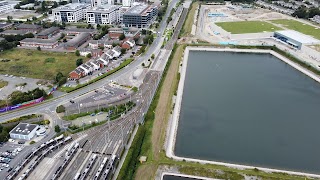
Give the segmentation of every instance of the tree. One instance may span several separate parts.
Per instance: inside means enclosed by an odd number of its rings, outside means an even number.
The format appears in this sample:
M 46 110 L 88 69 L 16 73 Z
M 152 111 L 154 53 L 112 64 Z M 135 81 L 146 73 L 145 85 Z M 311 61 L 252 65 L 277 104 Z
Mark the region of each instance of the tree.
M 13 17 L 11 16 L 7 16 L 7 22 L 10 23 L 12 22 Z
M 79 65 L 83 64 L 83 60 L 84 59 L 80 58 L 76 60 L 76 66 L 81 66 Z
M 65 38 L 64 37 L 63 42 L 67 42 L 67 39 Z M 80 53 L 79 54 L 80 56 Z
M 87 58 L 91 58 L 92 56 L 90 52 L 89 54 L 87 54 L 86 58 L 87 56 Z
M 38 51 L 41 51 L 41 47 L 39 45 L 37 48 Z
M 142 35 L 146 35 L 146 30 L 144 29 L 142 29 L 141 32 Z
M 127 51 L 126 50 L 125 48 L 121 48 L 121 54 L 123 54 Z
M 308 16 L 307 8 L 305 6 L 301 6 L 291 15 L 293 16 L 297 16 L 299 18 L 307 18 Z
M 56 125 L 55 128 L 55 132 L 57 133 L 61 132 L 60 126 L 58 125 Z
M 154 59 L 155 57 L 155 55 L 153 53 L 151 56 L 151 59 Z
M 57 107 L 56 110 L 57 113 L 65 112 L 65 107 L 62 105 L 61 105 Z
M 97 25 L 97 28 L 98 30 L 102 28 L 101 27 L 98 23 Z
M 52 8 L 54 8 L 58 7 L 58 3 L 55 1 L 54 0 Z
M 119 37 L 119 40 L 121 40 L 125 39 L 125 36 L 123 32 Z
M 79 50 L 76 50 L 75 53 L 76 56 L 80 56 L 80 54 Z

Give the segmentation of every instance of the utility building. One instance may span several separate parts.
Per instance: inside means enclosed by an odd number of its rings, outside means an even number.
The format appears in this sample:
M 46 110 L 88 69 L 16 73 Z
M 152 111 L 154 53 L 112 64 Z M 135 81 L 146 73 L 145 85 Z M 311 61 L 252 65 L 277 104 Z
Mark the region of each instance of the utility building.
M 320 42 L 320 41 L 312 37 L 301 33 L 293 30 L 285 30 L 281 31 L 277 31 L 274 33 L 274 37 L 288 44 L 289 45 L 298 49 L 301 49 L 302 45 L 306 45 L 319 44 Z
M 30 140 L 35 136 L 36 132 L 39 127 L 38 125 L 34 124 L 23 123 L 19 123 L 16 127 L 9 132 L 11 138 L 15 139 Z

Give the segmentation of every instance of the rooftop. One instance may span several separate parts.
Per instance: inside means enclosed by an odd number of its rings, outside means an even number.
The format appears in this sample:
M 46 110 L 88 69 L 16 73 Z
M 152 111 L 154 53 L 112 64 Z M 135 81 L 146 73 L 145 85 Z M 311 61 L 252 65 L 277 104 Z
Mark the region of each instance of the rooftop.
M 89 34 L 91 33 L 81 33 L 79 34 L 75 37 L 67 42 L 66 45 L 69 46 L 74 46 L 78 44 L 79 42 L 80 41 L 81 41 L 85 38 L 91 35 Z
M 128 10 L 125 14 L 142 14 L 145 9 L 148 8 L 148 5 L 137 5 L 135 6 L 134 6 L 129 9 Z
M 42 36 L 48 35 L 54 32 L 55 31 L 59 30 L 59 28 L 57 27 L 51 27 L 49 28 L 44 30 L 37 34 L 39 37 L 39 35 Z
M 68 28 L 70 29 L 65 29 L 65 31 L 70 32 L 87 32 L 92 33 L 97 31 L 95 29 L 91 29 L 79 28 Z
M 293 30 L 283 30 L 281 31 L 276 31 L 277 33 L 292 39 L 301 43 L 304 44 L 320 43 L 320 41 L 312 37 L 301 33 Z
M 2 28 L 6 28 L 5 27 L 13 25 L 12 23 L 0 23 L 0 29 Z
M 39 125 L 33 124 L 23 123 L 19 123 L 15 128 L 10 131 L 10 134 L 28 135 L 30 132 L 39 127 L 37 126 Z
M 27 38 L 20 41 L 21 42 L 26 42 L 24 43 L 31 42 L 37 43 L 50 44 L 55 43 L 58 41 L 54 39 L 45 39 L 31 38 Z
M 16 27 L 19 29 L 36 29 L 41 28 L 41 26 L 32 24 L 20 24 Z
M 89 5 L 90 7 L 90 4 L 78 3 L 69 3 L 71 4 L 67 4 L 63 6 L 58 7 L 52 10 L 71 10 L 84 9 L 88 7 Z
M 92 7 L 86 10 L 89 11 L 98 11 L 103 13 L 107 13 L 112 12 L 120 8 L 122 6 L 116 5 L 112 5 L 104 4 L 106 5 L 102 5 L 97 7 Z
M 28 33 L 27 31 L 23 30 L 6 30 L 0 33 L 1 34 L 13 34 L 13 35 L 17 34 L 21 34 L 22 35 Z

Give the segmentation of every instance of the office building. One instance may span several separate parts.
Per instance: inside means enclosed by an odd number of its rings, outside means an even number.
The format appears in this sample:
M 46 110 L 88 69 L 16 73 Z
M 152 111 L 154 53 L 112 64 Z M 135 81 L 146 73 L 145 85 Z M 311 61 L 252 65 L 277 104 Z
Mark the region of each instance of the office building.
M 18 125 L 9 132 L 10 137 L 14 139 L 30 140 L 35 136 L 36 132 L 39 127 L 38 125 L 34 124 L 23 123 L 19 123 Z
M 52 13 L 54 17 L 54 20 L 58 22 L 77 22 L 81 20 L 86 19 L 86 15 L 85 10 L 88 8 L 90 8 L 90 4 L 72 3 L 59 7 L 58 7 L 52 10 Z
M 131 7 L 128 11 L 123 14 L 123 23 L 125 27 L 129 27 L 146 28 L 150 26 L 150 25 L 155 19 L 158 13 L 158 6 L 152 5 L 138 5 Z
M 120 22 L 120 7 L 122 6 L 114 5 L 102 5 L 98 7 L 93 7 L 86 10 L 87 23 L 92 24 L 114 24 Z

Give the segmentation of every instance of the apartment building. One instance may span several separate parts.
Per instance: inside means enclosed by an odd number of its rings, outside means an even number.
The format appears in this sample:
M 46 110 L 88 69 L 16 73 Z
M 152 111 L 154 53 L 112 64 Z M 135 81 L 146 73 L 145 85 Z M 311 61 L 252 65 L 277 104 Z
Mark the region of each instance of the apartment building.
M 86 17 L 87 23 L 92 24 L 114 24 L 120 22 L 120 10 L 121 6 L 117 5 L 109 5 L 105 4 L 107 5 L 103 5 L 96 7 L 94 7 L 86 9 Z
M 91 5 L 89 4 L 76 3 L 72 3 L 62 6 L 58 7 L 52 10 L 52 13 L 54 17 L 54 20 L 58 22 L 77 22 L 81 20 L 86 19 L 86 15 L 85 11 L 86 9 L 91 7 Z

